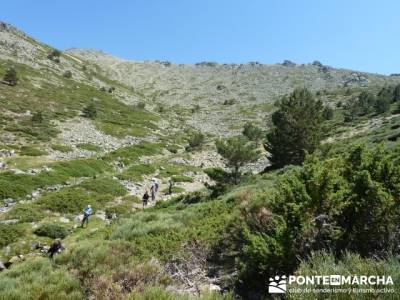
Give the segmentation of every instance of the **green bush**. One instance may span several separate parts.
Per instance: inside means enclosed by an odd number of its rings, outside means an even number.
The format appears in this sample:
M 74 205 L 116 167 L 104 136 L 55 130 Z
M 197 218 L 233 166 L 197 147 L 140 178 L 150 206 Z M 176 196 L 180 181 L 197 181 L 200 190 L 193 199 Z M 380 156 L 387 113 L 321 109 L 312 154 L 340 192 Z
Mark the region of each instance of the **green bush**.
M 262 130 L 262 129 L 256 126 L 252 123 L 251 122 L 247 122 L 244 126 L 242 133 L 245 136 L 250 140 L 255 142 L 257 143 L 262 139 L 265 134 Z
M 40 210 L 40 208 L 33 204 L 15 204 L 17 205 L 13 206 L 11 210 L 7 212 L 6 217 L 8 219 L 17 219 L 21 222 L 35 222 L 39 221 L 44 218 L 45 214 Z
M 163 144 L 149 143 L 145 142 L 140 144 L 126 147 L 120 148 L 108 154 L 106 157 L 107 160 L 116 160 L 120 159 L 125 163 L 137 162 L 141 156 L 149 156 L 161 153 L 163 148 Z
M 90 204 L 95 205 L 96 203 L 94 198 L 93 200 L 93 194 L 89 193 L 85 190 L 80 188 L 65 188 L 55 192 L 45 193 L 37 200 L 37 204 L 46 209 L 57 212 L 64 213 L 80 213 L 86 205 Z
M 22 146 L 19 151 L 20 156 L 21 155 L 28 156 L 38 156 L 47 155 L 47 152 L 36 148 L 31 146 Z
M 239 289 L 245 298 L 253 292 L 265 289 L 264 280 L 274 274 L 291 274 L 298 265 L 297 257 L 307 257 L 311 251 L 329 250 L 338 255 L 346 251 L 351 251 L 359 254 L 363 257 L 383 257 L 393 249 L 397 249 L 400 245 L 398 239 L 393 236 L 400 218 L 400 212 L 396 200 L 400 191 L 400 168 L 394 163 L 390 152 L 386 152 L 382 146 L 370 149 L 360 146 L 351 148 L 346 154 L 337 154 L 323 161 L 315 156 L 308 156 L 303 166 L 289 169 L 279 177 L 274 190 L 254 196 L 250 207 L 243 207 L 241 212 L 245 224 L 234 224 L 243 243 L 239 248 L 243 249 L 237 258 L 239 273 Z
M 121 196 L 125 195 L 127 191 L 123 185 L 121 184 L 116 180 L 109 178 L 98 178 L 94 179 L 89 179 L 83 182 L 78 186 L 88 191 L 94 192 L 98 194 L 105 195 L 117 196 Z
M 139 181 L 143 180 L 143 175 L 146 175 L 153 174 L 156 170 L 154 166 L 149 164 L 141 164 L 137 165 L 133 165 L 131 166 L 122 173 L 118 175 L 118 178 L 122 180 L 132 180 Z
M 55 144 L 51 145 L 51 147 L 53 150 L 59 151 L 64 153 L 71 152 L 73 150 L 72 147 L 65 145 L 58 144 Z
M 99 152 L 103 149 L 99 146 L 94 144 L 88 143 L 80 143 L 82 144 L 78 144 L 77 147 L 85 150 L 96 152 Z
M 115 206 L 108 207 L 105 209 L 106 217 L 110 219 L 111 219 L 114 213 L 115 215 L 116 213 L 117 217 L 129 215 L 132 211 L 132 204 L 130 203 L 122 203 L 124 204 L 113 205 Z
M 15 176 L 7 176 L 11 173 L 7 173 L 0 175 L 0 199 L 12 198 L 14 199 L 22 197 L 26 195 L 32 191 L 33 187 L 29 185 L 28 186 L 21 182 L 9 180 L 13 177 L 17 177 Z
M 205 137 L 203 133 L 199 132 L 194 132 L 190 134 L 188 138 L 189 150 L 195 149 L 199 149 L 203 146 L 205 139 Z
M 34 231 L 35 235 L 49 237 L 53 239 L 54 239 L 58 238 L 63 239 L 69 234 L 68 230 L 64 227 L 58 224 L 43 224 Z
M 253 143 L 249 143 L 247 139 L 243 137 L 239 136 L 240 137 L 234 137 L 228 138 L 221 140 L 216 141 L 217 152 L 223 157 L 226 161 L 227 166 L 231 168 L 234 176 L 234 183 L 237 184 L 240 176 L 240 168 L 249 163 L 257 161 L 260 157 L 260 153 L 257 148 Z
M 50 165 L 53 170 L 48 172 L 42 172 L 35 176 L 24 174 L 16 174 L 12 172 L 7 172 L 0 174 L 0 199 L 11 198 L 19 198 L 31 193 L 34 189 L 62 183 L 72 177 L 92 177 L 109 169 L 110 167 L 103 160 L 89 159 L 78 159 L 54 163 Z
M 1 248 L 18 240 L 23 235 L 25 231 L 23 226 L 20 224 L 0 224 L 0 248 Z
M 77 300 L 83 299 L 84 295 L 81 287 L 79 279 L 75 278 L 69 273 L 65 267 L 61 266 L 54 268 L 51 261 L 47 258 L 35 257 L 21 264 L 17 264 L 9 270 L 0 273 L 0 300 L 19 299 L 29 300 L 42 299 Z

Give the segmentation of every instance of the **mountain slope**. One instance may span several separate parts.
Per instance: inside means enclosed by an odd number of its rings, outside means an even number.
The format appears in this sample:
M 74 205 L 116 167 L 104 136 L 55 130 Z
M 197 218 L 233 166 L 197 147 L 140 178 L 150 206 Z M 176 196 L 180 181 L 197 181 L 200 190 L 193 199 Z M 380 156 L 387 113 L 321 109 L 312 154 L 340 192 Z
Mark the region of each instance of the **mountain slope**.
M 358 236 L 368 237 L 376 229 L 389 237 L 398 221 L 400 116 L 399 101 L 391 98 L 386 111 L 377 112 L 372 104 L 364 114 L 351 106 L 358 104 L 361 91 L 376 97 L 384 89 L 392 96 L 400 78 L 331 68 L 320 64 L 298 65 L 288 62 L 281 65 L 263 65 L 258 63 L 222 65 L 206 62 L 193 65 L 177 65 L 166 62 L 135 62 L 123 60 L 97 51 L 76 49 L 58 52 L 9 25 L 0 22 L 0 79 L 10 67 L 16 69 L 19 79 L 16 86 L 0 82 L 0 299 L 238 299 L 264 299 L 267 287 L 266 282 L 270 276 L 303 270 L 307 272 L 326 267 L 320 260 L 331 260 L 347 274 L 359 271 L 384 273 L 390 263 L 382 255 L 386 250 L 379 245 L 394 241 L 392 249 L 398 249 L 397 238 L 384 239 L 378 233 L 373 252 L 362 252 L 368 257 L 381 257 L 378 261 L 358 257 L 357 251 L 368 243 L 358 242 Z M 241 169 L 244 173 L 239 185 L 232 184 L 227 164 L 216 151 L 215 140 L 219 137 L 240 134 L 247 120 L 259 125 L 265 135 L 276 100 L 298 86 L 306 86 L 330 109 L 323 125 L 324 142 L 303 166 L 292 166 L 262 174 L 269 162 L 261 141 L 259 147 L 263 154 L 260 160 Z M 151 186 L 154 178 L 161 185 L 155 199 L 144 210 L 140 198 Z M 347 237 L 352 238 L 354 254 L 345 256 L 351 263 L 341 263 L 341 257 L 319 251 L 336 249 L 338 253 L 344 252 Z M 50 261 L 46 253 L 55 238 L 60 238 L 66 250 Z M 81 228 L 82 210 L 89 203 L 95 212 L 86 228 Z M 204 142 L 199 148 L 187 146 L 196 129 L 205 133 Z M 354 228 L 346 227 L 352 211 L 358 213 L 360 223 Z M 400 278 L 398 262 L 391 271 Z M 378 211 L 370 225 L 369 213 Z M 357 146 L 361 141 L 373 149 Z M 322 218 L 325 222 L 321 229 L 317 222 Z M 382 146 L 375 148 L 369 146 L 379 142 Z

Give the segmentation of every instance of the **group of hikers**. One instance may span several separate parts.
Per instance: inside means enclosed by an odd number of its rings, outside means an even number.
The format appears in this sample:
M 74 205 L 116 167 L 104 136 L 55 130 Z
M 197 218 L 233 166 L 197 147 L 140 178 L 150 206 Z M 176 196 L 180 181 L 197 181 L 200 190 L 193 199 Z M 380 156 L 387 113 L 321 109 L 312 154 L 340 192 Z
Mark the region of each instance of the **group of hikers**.
M 150 198 L 151 196 L 151 201 L 154 202 L 156 201 L 156 196 L 159 188 L 159 184 L 155 178 L 153 178 L 151 182 L 150 191 L 146 189 L 142 199 L 143 208 L 147 206 Z
M 146 189 L 142 199 L 143 209 L 148 205 L 150 198 L 152 202 L 156 202 L 156 196 L 158 192 L 159 188 L 159 183 L 154 177 L 151 181 L 150 189 Z M 83 217 L 81 223 L 81 228 L 87 227 L 89 222 L 89 217 L 93 214 L 93 210 L 90 204 L 83 209 Z M 50 258 L 53 258 L 54 254 L 63 250 L 64 248 L 61 243 L 60 239 L 56 239 L 51 246 L 47 253 L 50 255 Z M 173 180 L 170 178 L 168 182 L 168 193 L 172 195 Z
M 154 177 L 151 182 L 150 190 L 146 189 L 144 195 L 142 196 L 142 200 L 143 208 L 147 206 L 150 198 L 151 198 L 151 201 L 154 202 L 156 201 L 156 196 L 159 188 L 159 184 L 157 180 Z M 173 191 L 173 187 L 174 183 L 172 179 L 173 178 L 169 178 L 168 183 L 168 194 L 171 195 Z

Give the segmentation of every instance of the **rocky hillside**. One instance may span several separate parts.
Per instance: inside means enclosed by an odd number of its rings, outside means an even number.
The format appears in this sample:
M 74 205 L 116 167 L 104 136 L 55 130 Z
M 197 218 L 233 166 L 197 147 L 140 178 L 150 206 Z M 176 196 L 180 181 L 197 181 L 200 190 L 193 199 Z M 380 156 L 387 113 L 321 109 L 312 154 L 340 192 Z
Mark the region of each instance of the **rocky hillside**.
M 273 103 L 283 95 L 289 93 L 296 87 L 306 87 L 314 91 L 325 90 L 334 90 L 344 88 L 372 88 L 378 86 L 394 84 L 400 82 L 400 78 L 396 76 L 385 76 L 342 69 L 336 69 L 316 61 L 311 64 L 299 65 L 289 61 L 280 64 L 270 65 L 253 62 L 246 64 L 219 64 L 212 62 L 203 62 L 192 65 L 179 65 L 164 61 L 144 62 L 138 62 L 123 60 L 95 50 L 69 49 L 67 53 L 80 59 L 92 62 L 101 68 L 102 73 L 132 88 L 135 93 L 155 106 L 171 107 L 182 116 L 184 113 L 186 123 L 205 131 L 220 135 L 229 134 L 236 131 L 242 125 L 244 120 L 263 120 L 273 109 Z
M 60 51 L 38 41 L 8 24 L 0 24 L 0 299 L 191 299 L 193 295 L 205 299 L 233 299 L 238 297 L 260 299 L 258 283 L 265 287 L 264 278 L 252 286 L 255 269 L 269 270 L 270 266 L 264 266 L 266 253 L 281 265 L 282 260 L 264 246 L 265 231 L 273 235 L 273 223 L 280 210 L 270 211 L 269 195 L 279 195 L 281 186 L 275 184 L 286 177 L 286 169 L 261 175 L 269 163 L 262 141 L 257 143 L 262 155 L 260 159 L 241 168 L 244 174 L 241 185 L 233 185 L 226 162 L 216 151 L 215 138 L 240 134 L 244 123 L 249 120 L 260 126 L 263 137 L 268 127 L 269 116 L 275 109 L 274 102 L 298 86 L 308 87 L 330 110 L 323 124 L 325 140 L 318 152 L 331 155 L 341 151 L 345 154 L 348 146 L 361 141 L 369 143 L 382 142 L 394 151 L 387 157 L 379 156 L 385 163 L 397 155 L 400 120 L 397 101 L 391 101 L 385 111 L 375 113 L 371 106 L 365 114 L 349 115 L 349 107 L 360 113 L 357 101 L 361 91 L 367 91 L 376 95 L 385 87 L 394 95 L 393 86 L 400 83 L 400 77 L 379 75 L 332 68 L 317 62 L 300 66 L 286 60 L 283 64 L 267 65 L 256 63 L 224 65 L 208 62 L 191 65 L 177 65 L 166 61 L 142 62 L 127 61 L 93 50 L 75 49 Z M 140 198 L 150 187 L 154 180 L 160 184 L 155 198 L 144 210 Z M 47 253 L 55 238 L 60 238 L 65 249 L 50 262 Z M 83 208 L 90 203 L 95 212 L 86 228 L 80 228 Z M 312 204 L 299 211 L 306 225 L 314 226 Z M 324 166 L 324 174 L 330 174 L 330 160 L 310 161 L 310 171 Z M 300 234 L 296 241 L 311 241 L 318 230 L 312 227 L 304 239 Z M 319 175 L 308 174 L 289 182 L 314 181 Z M 351 158 L 337 160 L 337 174 L 349 174 L 341 169 Z M 3 78 L 12 69 L 18 75 L 14 85 Z M 277 224 L 283 228 L 285 217 L 277 216 Z M 192 138 L 198 136 L 204 141 L 193 146 Z M 303 251 L 307 245 L 303 242 L 292 247 Z M 353 185 L 351 176 L 337 181 L 348 181 L 347 188 Z M 279 238 L 270 245 L 281 246 Z M 373 157 L 368 151 L 364 157 Z

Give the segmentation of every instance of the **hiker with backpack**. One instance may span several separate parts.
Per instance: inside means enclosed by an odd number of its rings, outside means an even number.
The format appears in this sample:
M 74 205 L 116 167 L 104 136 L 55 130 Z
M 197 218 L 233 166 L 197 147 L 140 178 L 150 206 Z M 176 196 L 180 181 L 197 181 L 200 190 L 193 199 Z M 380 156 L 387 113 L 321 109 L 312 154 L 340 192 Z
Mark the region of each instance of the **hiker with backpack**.
M 87 205 L 87 206 L 83 211 L 83 216 L 81 228 L 82 227 L 83 229 L 85 222 L 87 227 L 88 224 L 90 215 L 92 215 L 93 211 L 92 210 L 91 205 Z
M 172 193 L 172 191 L 174 183 L 172 179 L 173 178 L 169 178 L 168 183 L 168 194 L 171 195 Z
M 149 198 L 150 197 L 148 191 L 146 190 L 142 198 L 143 208 L 147 206 Z
M 56 239 L 52 244 L 48 250 L 47 252 L 52 260 L 54 255 L 55 254 L 64 250 L 64 248 L 61 243 L 61 241 L 60 239 Z
M 159 185 L 155 178 L 154 179 L 153 177 L 151 186 L 150 190 L 151 194 L 151 198 L 153 202 L 155 201 L 157 192 L 158 192 Z

